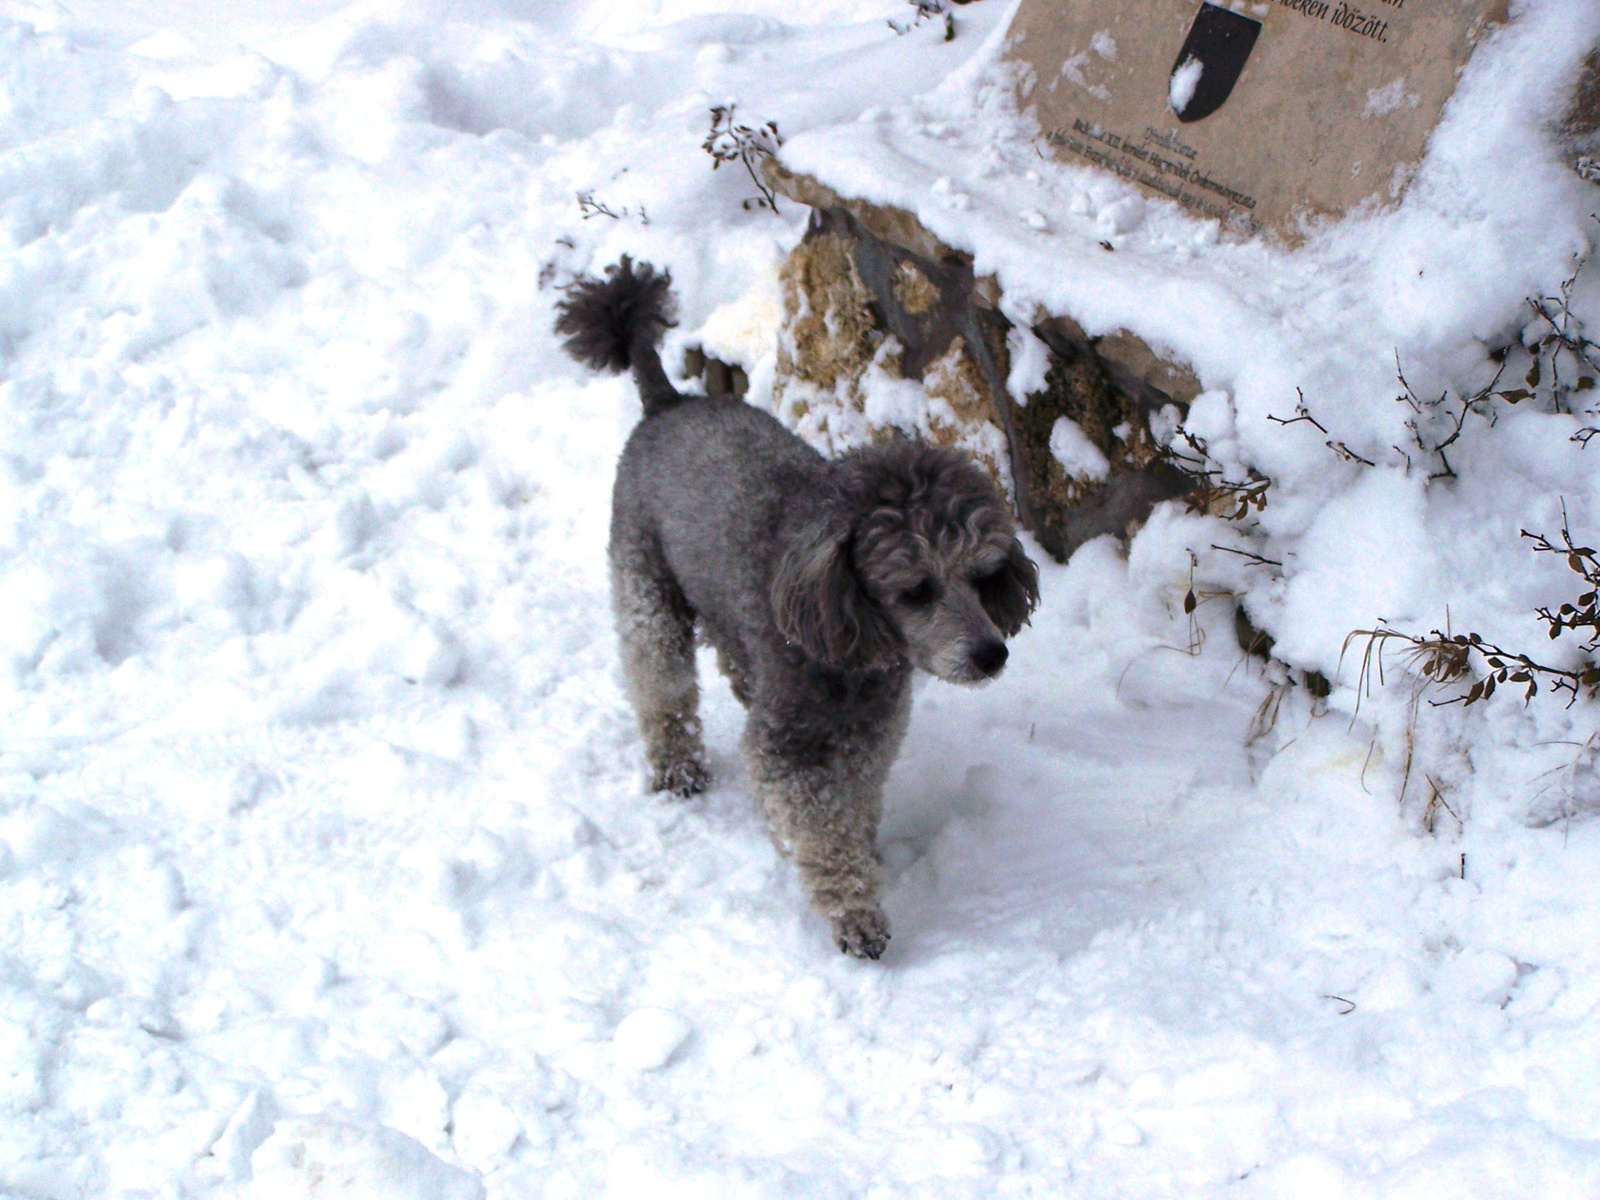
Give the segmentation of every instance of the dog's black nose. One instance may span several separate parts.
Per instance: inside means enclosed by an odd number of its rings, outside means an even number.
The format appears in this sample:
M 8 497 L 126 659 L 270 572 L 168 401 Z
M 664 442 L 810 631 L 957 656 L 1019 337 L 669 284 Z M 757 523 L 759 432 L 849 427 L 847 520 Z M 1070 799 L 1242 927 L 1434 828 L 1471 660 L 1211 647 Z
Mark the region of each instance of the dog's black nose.
M 972 664 L 985 676 L 992 676 L 999 672 L 1008 659 L 1008 649 L 1003 642 L 996 640 L 981 644 L 971 655 Z

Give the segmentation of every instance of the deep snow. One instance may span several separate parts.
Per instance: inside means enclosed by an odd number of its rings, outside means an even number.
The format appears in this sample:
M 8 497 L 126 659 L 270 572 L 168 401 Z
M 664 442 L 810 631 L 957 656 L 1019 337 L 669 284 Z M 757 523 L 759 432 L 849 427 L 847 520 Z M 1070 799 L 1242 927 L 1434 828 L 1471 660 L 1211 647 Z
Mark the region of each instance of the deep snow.
M 1529 555 L 1518 527 L 1600 536 L 1600 473 L 1570 437 L 1583 418 L 1502 405 L 1496 425 L 1471 417 L 1449 482 L 1403 464 L 1393 356 L 1424 395 L 1485 382 L 1484 347 L 1520 332 L 1526 295 L 1553 294 L 1592 239 L 1594 194 L 1563 166 L 1546 129 L 1600 20 L 1590 0 L 1530 0 L 1474 60 L 1405 202 L 1318 230 L 1302 249 L 1235 241 L 1112 180 L 1038 159 L 993 59 L 1003 0 L 960 7 L 954 42 L 931 24 L 895 35 L 904 4 L 557 3 L 297 0 L 294 4 L 9 4 L 0 32 L 0 450 L 0 1196 L 438 1197 L 631 1196 L 1575 1197 L 1600 1195 L 1600 876 L 1594 704 L 1411 709 L 1401 671 L 1359 702 L 1343 637 L 1382 618 L 1419 632 L 1445 623 L 1555 655 L 1531 609 L 1572 594 L 1562 564 Z M 767 840 L 741 780 L 738 704 L 703 662 L 715 789 L 687 805 L 643 795 L 640 746 L 617 680 L 603 560 L 611 463 L 639 411 L 627 384 L 580 373 L 548 334 L 557 286 L 626 252 L 672 267 L 683 306 L 681 330 L 748 367 L 758 403 L 771 380 L 776 264 L 802 233 L 804 210 L 748 211 L 749 181 L 700 152 L 711 104 L 780 124 L 793 165 L 908 208 L 1004 282 L 1010 305 L 1067 307 L 1095 332 L 1124 326 L 1194 362 L 1208 390 L 1188 420 L 1235 479 L 1252 466 L 1274 481 L 1268 508 L 1244 527 L 1163 507 L 1125 550 L 1104 539 L 1044 572 L 1044 603 L 1000 683 L 975 692 L 927 684 L 889 789 L 883 840 L 895 941 L 881 965 L 842 960 Z M 1231 598 L 1238 595 L 1290 663 L 1338 677 L 1326 702 L 1236 652 Z M 1335 436 L 1378 465 L 1341 463 L 1305 425 L 1284 428 L 1297 388 Z M 1574 306 L 1600 328 L 1595 282 L 1582 276 Z M 1210 547 L 1249 548 L 1285 566 L 1265 569 Z M 619 215 L 582 217 L 579 192 Z

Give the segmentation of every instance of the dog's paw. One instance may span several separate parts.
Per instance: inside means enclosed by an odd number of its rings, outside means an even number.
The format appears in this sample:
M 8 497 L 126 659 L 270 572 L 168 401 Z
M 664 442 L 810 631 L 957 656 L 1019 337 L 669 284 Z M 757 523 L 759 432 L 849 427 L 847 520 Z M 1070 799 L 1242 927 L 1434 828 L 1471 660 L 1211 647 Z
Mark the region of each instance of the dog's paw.
M 651 773 L 650 784 L 652 791 L 669 793 L 686 798 L 704 791 L 711 781 L 710 769 L 702 762 L 694 759 L 686 759 L 653 769 Z
M 885 950 L 890 937 L 888 920 L 881 908 L 853 909 L 831 919 L 835 943 L 843 953 L 859 958 L 878 960 Z

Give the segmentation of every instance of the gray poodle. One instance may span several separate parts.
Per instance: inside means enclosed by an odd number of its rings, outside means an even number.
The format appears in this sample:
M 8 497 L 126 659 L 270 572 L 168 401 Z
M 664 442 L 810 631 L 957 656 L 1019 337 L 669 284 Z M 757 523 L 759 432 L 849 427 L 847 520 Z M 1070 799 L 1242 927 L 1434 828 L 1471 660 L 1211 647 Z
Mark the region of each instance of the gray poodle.
M 698 711 L 695 635 L 711 645 L 748 716 L 743 745 L 756 791 L 776 844 L 794 858 L 815 908 L 830 919 L 836 944 L 849 955 L 878 959 L 889 937 L 874 846 L 884 782 L 908 724 L 913 666 L 955 683 L 977 684 L 998 676 L 1008 659 L 1004 639 L 1020 631 L 1038 600 L 1037 571 L 1018 541 L 1003 498 L 990 478 L 962 454 L 903 441 L 856 450 L 830 463 L 765 413 L 735 399 L 682 395 L 668 381 L 655 346 L 673 316 L 669 276 L 625 257 L 600 280 L 578 281 L 558 308 L 556 329 L 575 358 L 596 369 L 633 371 L 645 412 L 622 452 L 615 481 L 609 554 L 614 612 L 630 698 L 640 721 L 654 789 L 690 795 L 709 783 Z

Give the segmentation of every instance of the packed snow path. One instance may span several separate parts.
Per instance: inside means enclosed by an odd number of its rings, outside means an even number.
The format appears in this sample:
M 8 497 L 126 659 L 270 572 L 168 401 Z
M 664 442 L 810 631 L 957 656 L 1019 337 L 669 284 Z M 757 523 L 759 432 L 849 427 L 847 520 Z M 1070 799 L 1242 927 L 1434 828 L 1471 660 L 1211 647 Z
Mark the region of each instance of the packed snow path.
M 589 1197 L 593 1196 L 1572 1197 L 1600 1195 L 1600 885 L 1593 823 L 1523 820 L 1561 750 L 1529 751 L 1550 729 L 1513 713 L 1476 747 L 1483 801 L 1470 820 L 1423 833 L 1395 802 L 1399 767 L 1370 726 L 1292 692 L 1264 731 L 1269 681 L 1237 652 L 1226 598 L 1183 614 L 1195 520 L 1164 509 L 1126 552 L 1107 539 L 1044 571 L 1044 603 L 1000 683 L 970 692 L 928 683 L 888 790 L 883 842 L 895 939 L 880 965 L 841 959 L 753 812 L 736 749 L 742 712 L 704 660 L 714 789 L 688 804 L 643 794 L 640 743 L 619 686 L 603 564 L 611 465 L 639 410 L 628 384 L 583 376 L 548 335 L 555 286 L 628 250 L 674 268 L 688 332 L 738 297 L 770 331 L 770 277 L 804 219 L 743 209 L 749 183 L 701 154 L 708 104 L 729 100 L 798 132 L 900 102 L 961 67 L 1007 14 L 998 0 L 959 9 L 960 37 L 886 28 L 904 5 L 746 5 L 744 15 L 698 14 L 688 5 L 239 5 L 227 24 L 202 5 L 16 5 L 0 28 L 0 350 L 0 1195 L 9 1197 Z M 1242 251 L 1219 268 L 1271 293 L 1275 259 Z M 618 214 L 583 217 L 578 192 Z

